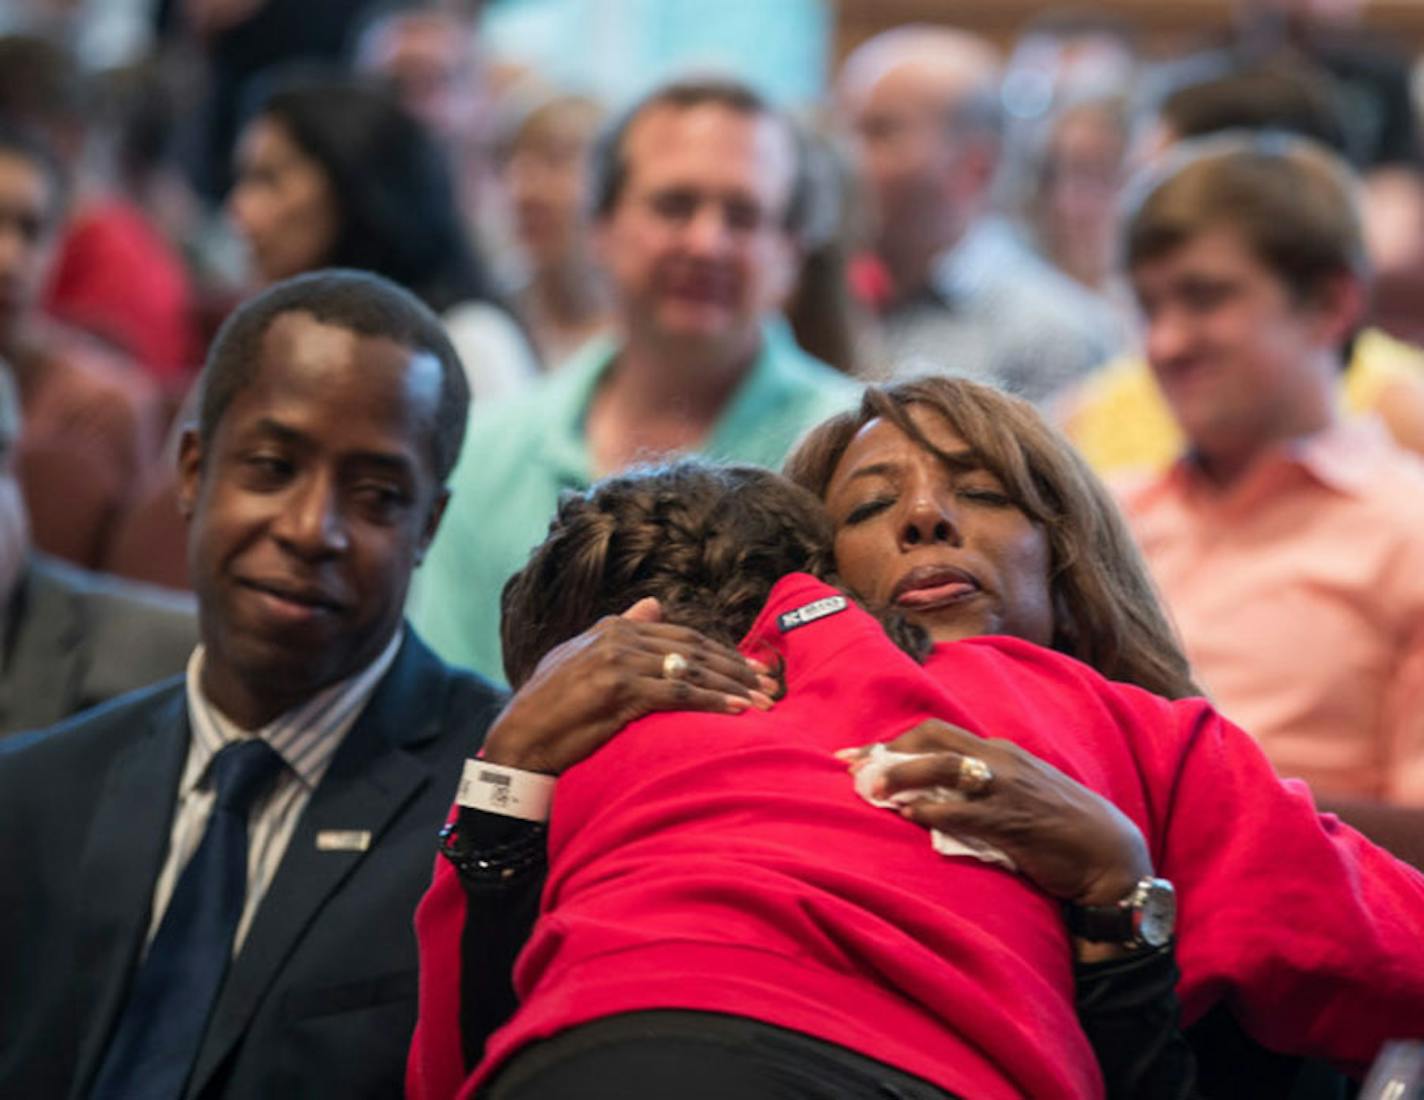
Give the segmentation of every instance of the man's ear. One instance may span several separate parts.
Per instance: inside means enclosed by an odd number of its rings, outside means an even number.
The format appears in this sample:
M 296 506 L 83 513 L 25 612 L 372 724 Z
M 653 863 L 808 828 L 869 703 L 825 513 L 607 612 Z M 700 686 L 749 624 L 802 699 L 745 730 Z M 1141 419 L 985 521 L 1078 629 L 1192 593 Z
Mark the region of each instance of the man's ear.
M 1359 328 L 1363 321 L 1368 307 L 1368 291 L 1364 280 L 1354 273 L 1342 272 L 1321 280 L 1310 299 L 1317 318 L 1318 339 L 1324 345 L 1334 348 L 1342 346 L 1347 338 Z
M 450 498 L 450 490 L 446 487 L 442 486 L 432 501 L 416 551 L 415 562 L 417 566 L 421 564 L 437 532 Z
M 178 502 L 179 512 L 186 521 L 191 520 L 195 510 L 201 479 L 204 456 L 203 446 L 195 429 L 189 428 L 183 431 L 180 441 L 178 460 Z
M 990 191 L 996 179 L 1002 154 L 1000 139 L 985 134 L 967 139 L 963 155 L 972 190 L 972 197 L 977 199 L 986 196 Z
M 588 231 L 588 239 L 592 257 L 597 267 L 604 272 L 612 272 L 615 258 L 613 251 L 615 246 L 612 240 L 611 225 L 611 213 L 594 213 L 589 214 Z
M 792 296 L 796 289 L 807 252 L 806 245 L 800 236 L 787 232 L 772 261 L 774 270 L 769 281 L 770 287 L 768 294 L 773 309 L 784 310 L 790 306 Z
M 946 202 L 953 204 L 954 208 L 966 212 L 986 200 L 997 175 L 1000 157 L 1000 146 L 998 140 L 987 135 L 964 134 L 958 137 L 944 139 L 952 142 L 947 169 L 941 178 L 941 191 Z

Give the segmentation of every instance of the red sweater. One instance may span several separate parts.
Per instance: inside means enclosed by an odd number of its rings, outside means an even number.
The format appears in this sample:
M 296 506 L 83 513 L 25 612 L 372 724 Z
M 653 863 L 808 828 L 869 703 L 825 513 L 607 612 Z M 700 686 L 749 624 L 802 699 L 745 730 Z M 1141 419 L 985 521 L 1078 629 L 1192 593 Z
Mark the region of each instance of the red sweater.
M 1278 782 L 1252 741 L 1198 699 L 1174 704 L 1102 678 L 1073 660 L 1010 638 L 982 638 L 939 647 L 924 670 L 894 648 L 868 616 L 851 608 L 782 633 L 777 616 L 831 594 L 820 582 L 799 575 L 780 582 L 743 648 L 774 648 L 787 658 L 788 694 L 769 715 L 658 715 L 636 723 L 560 780 L 551 827 L 549 879 L 541 919 L 516 971 L 521 1011 L 493 1037 L 466 1094 L 523 1044 L 597 1017 L 646 1008 L 688 1008 L 748 1016 L 835 1042 L 972 1097 L 1099 1095 L 1097 1068 L 1074 1017 L 1070 946 L 1057 904 L 1017 876 L 972 860 L 936 856 L 923 829 L 859 800 L 834 749 L 890 738 L 929 715 L 1014 741 L 1116 802 L 1145 832 L 1157 870 L 1178 885 L 1183 1008 L 1188 1021 L 1228 994 L 1248 1030 L 1268 1046 L 1361 1063 L 1386 1037 L 1424 1032 L 1424 879 L 1313 807 L 1303 788 Z M 421 944 L 439 934 L 438 875 Z M 458 903 L 445 902 L 445 921 L 458 920 Z M 459 949 L 448 925 L 441 951 Z
M 73 215 L 65 229 L 44 298 L 44 308 L 50 315 L 105 338 L 134 358 L 169 392 L 180 396 L 202 356 L 193 319 L 193 292 L 184 262 L 134 202 L 111 195 L 85 204 Z

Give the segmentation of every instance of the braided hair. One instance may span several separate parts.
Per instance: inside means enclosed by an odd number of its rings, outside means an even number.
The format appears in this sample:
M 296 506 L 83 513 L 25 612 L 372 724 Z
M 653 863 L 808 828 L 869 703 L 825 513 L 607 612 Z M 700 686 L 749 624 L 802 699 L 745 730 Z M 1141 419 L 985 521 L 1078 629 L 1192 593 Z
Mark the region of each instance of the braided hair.
M 831 525 L 818 498 L 771 471 L 749 465 L 715 465 L 699 459 L 684 459 L 667 465 L 636 468 L 601 481 L 585 492 L 564 495 L 544 541 L 503 589 L 501 633 L 506 676 L 517 689 L 549 650 L 589 628 L 601 617 L 618 614 L 642 597 L 657 597 L 665 620 L 695 628 L 712 639 L 734 647 L 753 624 L 776 580 L 791 572 L 806 572 L 835 585 Z M 892 635 L 901 645 L 906 626 L 898 622 Z M 911 650 L 921 649 L 921 638 L 913 636 Z

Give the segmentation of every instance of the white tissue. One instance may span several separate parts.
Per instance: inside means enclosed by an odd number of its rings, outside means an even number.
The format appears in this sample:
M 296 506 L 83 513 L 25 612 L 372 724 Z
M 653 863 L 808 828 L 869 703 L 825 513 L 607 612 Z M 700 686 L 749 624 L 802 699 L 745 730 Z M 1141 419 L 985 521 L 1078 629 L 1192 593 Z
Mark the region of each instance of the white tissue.
M 929 755 L 893 751 L 878 743 L 872 746 L 868 754 L 858 765 L 854 773 L 854 786 L 857 793 L 872 805 L 883 808 L 894 808 L 927 795 L 939 800 L 963 800 L 965 796 L 956 789 L 944 787 L 900 791 L 887 799 L 873 798 L 871 792 L 877 780 L 891 767 Z M 974 837 L 960 837 L 932 828 L 930 835 L 933 849 L 941 855 L 950 856 L 966 855 L 1014 871 L 1016 866 L 1012 859 L 998 847 Z

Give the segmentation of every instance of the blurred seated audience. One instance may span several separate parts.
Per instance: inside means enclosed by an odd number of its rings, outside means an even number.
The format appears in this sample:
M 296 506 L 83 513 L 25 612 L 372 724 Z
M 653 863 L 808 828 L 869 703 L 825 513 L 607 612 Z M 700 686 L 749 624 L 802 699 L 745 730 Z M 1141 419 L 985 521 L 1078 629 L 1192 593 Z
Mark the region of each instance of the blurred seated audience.
M 1005 67 L 1001 96 L 1006 121 L 1002 165 L 996 187 L 1000 203 L 1020 220 L 1030 242 L 1049 263 L 1091 290 L 1104 295 L 1122 318 L 1125 291 L 1114 277 L 1117 203 L 1125 179 L 1133 119 L 1132 103 L 1143 80 L 1136 29 L 1128 20 L 1094 7 L 1056 7 L 1032 19 L 1016 39 Z
M 458 204 L 476 247 L 497 265 L 496 273 L 504 282 L 504 254 L 513 244 L 493 157 L 495 108 L 488 61 L 481 46 L 476 14 L 480 3 L 452 3 L 448 0 L 378 0 L 363 7 L 353 36 L 352 65 L 357 72 L 387 80 L 406 109 L 425 126 L 451 158 Z
M 1180 145 L 1144 183 L 1126 217 L 1125 259 L 1144 316 L 1146 350 L 1151 369 L 1187 443 L 1170 469 L 1123 492 L 1124 507 L 1202 682 L 1224 713 L 1253 733 L 1281 774 L 1306 779 L 1324 805 L 1403 857 L 1424 866 L 1424 511 L 1424 460 L 1396 446 L 1375 421 L 1342 419 L 1338 394 L 1345 352 L 1364 312 L 1367 277 L 1353 172 L 1322 146 L 1277 134 L 1220 136 Z
M 1418 307 L 1424 291 L 1424 176 L 1416 169 L 1392 168 L 1375 171 L 1364 183 L 1364 230 L 1374 272 L 1372 315 L 1379 326 L 1399 339 L 1424 346 L 1424 314 Z
M 38 36 L 13 35 L 0 37 L 0 116 L 9 124 L 39 133 L 59 159 L 72 192 L 41 303 L 47 315 L 91 333 L 140 365 L 169 395 L 181 395 L 199 351 L 193 325 L 193 293 L 183 259 L 124 185 L 129 179 L 112 153 L 116 138 L 115 97 L 102 98 L 103 89 L 82 71 L 76 59 L 60 44 Z
M 181 671 L 198 637 L 195 611 L 190 599 L 175 593 L 131 584 L 75 567 L 32 550 L 28 519 L 16 473 L 16 451 L 22 428 L 18 393 L 6 369 L 0 365 L 0 735 L 48 725 L 88 707 Z
M 1146 162 L 1167 152 L 1176 141 L 1231 130 L 1273 130 L 1303 135 L 1343 154 L 1346 130 L 1328 75 L 1303 64 L 1280 62 L 1189 79 L 1164 93 L 1138 155 Z M 1062 427 L 1100 474 L 1143 473 L 1164 469 L 1181 451 L 1185 441 L 1144 359 L 1131 356 L 1112 361 L 1059 399 L 1057 411 Z M 1349 348 L 1339 396 L 1346 412 L 1377 414 L 1400 445 L 1424 453 L 1424 353 L 1387 335 L 1375 326 L 1362 327 Z
M 1125 183 L 1130 133 L 1129 105 L 1120 95 L 1066 103 L 1047 120 L 1043 142 L 1032 162 L 1025 217 L 1034 243 L 1047 261 L 1088 289 L 1107 296 L 1115 292 L 1116 252 L 1120 194 Z
M 871 377 L 884 360 L 876 321 L 865 300 L 855 292 L 854 273 L 860 241 L 865 237 L 866 203 L 863 189 L 854 164 L 833 130 L 816 125 L 803 126 L 810 181 L 808 209 L 797 278 L 784 310 L 798 346 L 842 372 L 855 377 Z
M 1030 19 L 1016 38 L 1006 64 L 1001 94 L 1010 127 L 1006 136 L 1011 145 L 1021 134 L 1035 135 L 1066 103 L 1130 94 L 1139 78 L 1140 65 L 1137 29 L 1127 18 L 1094 6 L 1053 6 Z
M 182 433 L 191 427 L 197 416 L 197 388 L 193 386 L 176 412 L 153 474 L 138 491 L 116 525 L 101 566 L 105 572 L 124 578 L 173 589 L 186 590 L 192 588 L 188 561 L 186 524 L 179 510 L 177 464 Z
M 192 54 L 205 73 L 204 87 L 196 101 L 188 105 L 184 162 L 196 190 L 209 202 L 218 203 L 233 184 L 231 153 L 242 121 L 243 108 L 263 74 L 279 66 L 296 63 L 339 64 L 358 19 L 369 0 L 162 0 L 153 7 L 159 33 L 172 49 Z
M 369 81 L 337 76 L 295 75 L 277 79 L 243 126 L 236 152 L 237 182 L 227 201 L 235 223 L 249 249 L 255 278 L 260 285 L 330 265 L 374 271 L 411 290 L 442 317 L 464 364 L 475 403 L 517 392 L 537 371 L 533 351 L 520 329 L 498 302 L 488 270 L 465 236 L 446 158 L 425 129 L 404 109 L 391 91 Z
M 1350 161 L 1365 175 L 1385 165 L 1420 166 L 1419 130 L 1411 86 L 1411 57 L 1394 42 L 1361 29 L 1358 21 L 1367 0 L 1232 0 L 1233 36 L 1223 53 L 1237 64 L 1254 64 L 1279 58 L 1301 58 L 1325 71 L 1340 92 L 1344 125 L 1351 138 Z
M 1301 60 L 1279 59 L 1252 65 L 1211 64 L 1170 75 L 1157 87 L 1135 156 L 1139 163 L 1150 162 L 1177 141 L 1232 129 L 1279 130 L 1306 136 L 1347 157 L 1351 140 L 1339 91 L 1328 73 Z
M 88 335 L 43 317 L 37 305 L 63 211 L 64 179 L 59 164 L 38 137 L 0 126 L 0 355 L 11 366 L 20 394 L 25 423 L 17 451 L 17 470 L 29 512 L 34 541 L 40 550 L 95 568 L 103 561 L 115 524 L 152 467 L 159 441 L 161 410 L 157 386 L 129 362 Z
M 353 62 L 356 70 L 388 79 L 404 107 L 427 128 L 433 137 L 448 147 L 483 157 L 492 112 L 481 70 L 483 60 L 474 23 L 451 4 L 437 0 L 379 0 L 364 6 L 356 29 Z
M 546 531 L 561 492 L 640 462 L 690 450 L 723 459 L 775 466 L 805 428 L 849 403 L 858 390 L 847 378 L 799 349 L 780 316 L 799 267 L 811 189 L 807 156 L 791 122 L 740 81 L 706 78 L 666 83 L 639 101 L 601 137 L 592 162 L 592 202 L 598 258 L 611 279 L 617 333 L 591 341 L 574 359 L 516 400 L 476 411 L 462 458 L 452 477 L 453 498 L 412 594 L 411 619 L 443 658 L 498 678 L 502 671 L 498 629 L 500 588 Z
M 874 258 L 882 273 L 877 294 L 888 364 L 893 374 L 951 373 L 993 383 L 1035 402 L 1043 402 L 1114 353 L 1120 344 L 1115 317 L 1093 294 L 1041 261 L 1006 222 L 989 211 L 990 192 L 999 163 L 1002 120 L 1000 101 L 1001 62 L 995 49 L 977 36 L 946 28 L 905 26 L 879 34 L 850 54 L 838 77 L 838 101 L 854 131 L 857 162 L 867 184 Z
M 595 100 L 583 95 L 541 92 L 525 88 L 511 91 L 506 135 L 500 145 L 500 163 L 525 277 L 514 299 L 547 369 L 556 367 L 593 336 L 607 328 L 612 318 L 609 288 L 595 258 L 587 200 L 589 157 L 605 112 Z

